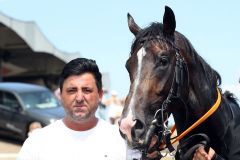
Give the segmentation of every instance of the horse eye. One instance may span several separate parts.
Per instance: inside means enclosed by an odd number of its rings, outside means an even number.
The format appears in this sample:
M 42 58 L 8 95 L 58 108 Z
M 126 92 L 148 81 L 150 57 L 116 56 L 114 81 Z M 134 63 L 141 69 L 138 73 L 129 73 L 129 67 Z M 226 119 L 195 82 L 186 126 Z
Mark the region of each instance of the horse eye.
M 167 57 L 165 56 L 161 56 L 163 57 L 158 58 L 157 63 L 158 66 L 164 66 L 168 65 L 169 61 Z

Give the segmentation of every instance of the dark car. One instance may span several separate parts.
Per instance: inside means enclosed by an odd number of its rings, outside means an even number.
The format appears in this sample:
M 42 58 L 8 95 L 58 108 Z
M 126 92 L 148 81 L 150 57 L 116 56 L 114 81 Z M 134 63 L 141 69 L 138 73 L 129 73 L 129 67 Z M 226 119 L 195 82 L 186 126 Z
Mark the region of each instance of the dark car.
M 50 90 L 45 87 L 37 85 L 31 84 L 11 82 L 0 82 L 0 134 L 10 136 L 21 140 L 25 140 L 28 136 L 29 132 L 34 126 L 34 125 L 38 124 L 42 127 L 47 125 L 59 119 L 63 118 L 64 114 L 64 110 L 60 102 L 54 95 Z

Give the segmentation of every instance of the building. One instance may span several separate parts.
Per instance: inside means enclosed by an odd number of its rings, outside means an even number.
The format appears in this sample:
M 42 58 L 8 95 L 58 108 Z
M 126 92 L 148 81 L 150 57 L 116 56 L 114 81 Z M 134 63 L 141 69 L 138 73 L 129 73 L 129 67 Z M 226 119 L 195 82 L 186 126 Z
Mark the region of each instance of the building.
M 33 83 L 41 84 L 46 86 L 51 89 L 55 89 L 56 85 L 58 82 L 58 76 L 64 65 L 69 61 L 77 57 L 81 57 L 80 53 L 69 53 L 59 50 L 55 46 L 51 44 L 41 31 L 34 21 L 21 21 L 8 16 L 0 12 L 0 81 L 17 81 Z

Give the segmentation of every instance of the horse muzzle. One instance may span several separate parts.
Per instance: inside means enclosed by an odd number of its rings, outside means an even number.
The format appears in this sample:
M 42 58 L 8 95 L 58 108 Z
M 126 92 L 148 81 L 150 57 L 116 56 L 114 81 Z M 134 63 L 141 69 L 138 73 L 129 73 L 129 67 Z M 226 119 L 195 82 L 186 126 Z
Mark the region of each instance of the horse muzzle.
M 131 148 L 138 149 L 144 149 L 148 148 L 151 144 L 153 140 L 152 139 L 154 138 L 152 138 L 155 134 L 156 127 L 155 125 L 151 125 L 151 126 L 147 131 L 144 123 L 137 119 L 133 120 L 130 118 L 125 117 L 119 121 L 119 124 L 120 132 L 123 138 L 127 140 L 128 144 Z

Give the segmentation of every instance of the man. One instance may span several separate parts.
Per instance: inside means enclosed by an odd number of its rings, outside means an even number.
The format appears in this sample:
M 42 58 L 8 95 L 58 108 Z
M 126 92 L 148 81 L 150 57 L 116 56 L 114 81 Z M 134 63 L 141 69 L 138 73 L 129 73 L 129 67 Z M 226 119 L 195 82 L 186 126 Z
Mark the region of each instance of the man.
M 60 77 L 60 95 L 63 106 L 65 110 L 65 116 L 62 120 L 58 120 L 54 123 L 47 126 L 41 129 L 35 130 L 29 138 L 24 143 L 21 149 L 17 160 L 96 160 L 121 160 L 125 159 L 126 152 L 125 143 L 121 137 L 117 128 L 117 127 L 95 117 L 95 113 L 103 95 L 102 84 L 102 76 L 95 61 L 93 60 L 82 58 L 78 58 L 71 61 L 64 67 Z

